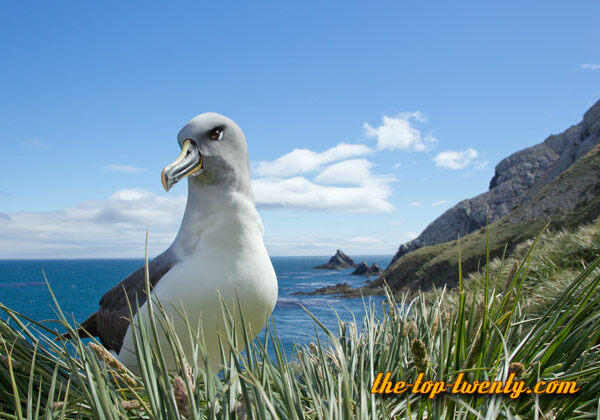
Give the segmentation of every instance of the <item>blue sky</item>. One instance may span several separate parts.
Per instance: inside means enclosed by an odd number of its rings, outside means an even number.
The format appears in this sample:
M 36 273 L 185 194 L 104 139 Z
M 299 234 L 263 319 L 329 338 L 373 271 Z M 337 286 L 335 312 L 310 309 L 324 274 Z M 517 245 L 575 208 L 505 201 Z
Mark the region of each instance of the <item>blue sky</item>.
M 492 5 L 480 2 L 301 2 L 222 2 L 218 5 L 197 2 L 7 3 L 0 5 L 1 96 L 0 105 L 0 167 L 0 258 L 142 257 L 146 222 L 150 227 L 150 254 L 160 253 L 175 235 L 185 200 L 185 184 L 165 193 L 160 182 L 160 170 L 178 155 L 176 133 L 191 117 L 212 110 L 230 116 L 242 127 L 248 140 L 258 207 L 264 222 L 267 247 L 272 255 L 330 255 L 339 247 L 353 254 L 390 254 L 453 204 L 487 190 L 495 164 L 511 153 L 537 143 L 581 120 L 582 115 L 600 96 L 600 3 L 592 2 L 502 2 Z

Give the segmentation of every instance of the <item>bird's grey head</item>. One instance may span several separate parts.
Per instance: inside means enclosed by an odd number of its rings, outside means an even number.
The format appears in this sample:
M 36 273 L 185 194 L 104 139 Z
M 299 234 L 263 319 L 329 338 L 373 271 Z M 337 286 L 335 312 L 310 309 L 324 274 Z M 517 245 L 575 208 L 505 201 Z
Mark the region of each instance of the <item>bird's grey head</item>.
M 180 131 L 177 138 L 182 150 L 177 160 L 164 169 L 161 176 L 163 185 L 166 191 L 181 179 L 190 176 L 189 182 L 208 185 L 220 185 L 228 189 L 243 190 L 250 189 L 250 167 L 246 141 L 243 132 L 235 122 L 228 118 L 216 113 L 205 113 L 199 115 L 188 122 Z

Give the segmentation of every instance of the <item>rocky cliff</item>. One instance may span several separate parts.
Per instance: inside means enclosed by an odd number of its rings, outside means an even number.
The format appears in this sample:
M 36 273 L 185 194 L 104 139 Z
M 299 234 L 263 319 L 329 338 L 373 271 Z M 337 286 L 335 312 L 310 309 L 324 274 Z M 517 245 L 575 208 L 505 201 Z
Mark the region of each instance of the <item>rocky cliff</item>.
M 438 244 L 454 240 L 460 235 L 462 237 L 485 226 L 488 216 L 490 224 L 505 216 L 519 205 L 525 203 L 591 150 L 596 145 L 600 143 L 600 100 L 585 113 L 582 121 L 560 134 L 552 135 L 541 143 L 515 153 L 498 163 L 488 191 L 473 198 L 461 201 L 432 222 L 417 238 L 401 245 L 389 265 L 388 269 L 401 257 L 422 247 Z M 559 199 L 572 201 L 564 204 L 568 208 L 577 198 L 572 194 Z M 529 216 L 523 215 L 523 220 L 534 217 L 533 212 Z M 531 212 L 537 211 L 531 208 Z
M 488 231 L 483 227 L 465 236 L 460 238 L 460 260 L 463 276 L 484 266 L 486 247 L 489 247 L 490 258 L 501 257 L 506 252 L 508 256 L 518 244 L 539 234 L 548 221 L 552 230 L 563 229 L 570 230 L 582 224 L 591 223 L 600 216 L 600 143 L 531 198 L 518 206 L 506 216 L 490 224 Z M 394 291 L 409 290 L 426 290 L 432 287 L 454 286 L 459 277 L 458 240 L 438 244 L 422 247 L 399 258 L 375 281 L 359 290 L 353 291 L 354 294 L 368 294 L 381 293 L 381 287 L 384 281 L 388 283 Z

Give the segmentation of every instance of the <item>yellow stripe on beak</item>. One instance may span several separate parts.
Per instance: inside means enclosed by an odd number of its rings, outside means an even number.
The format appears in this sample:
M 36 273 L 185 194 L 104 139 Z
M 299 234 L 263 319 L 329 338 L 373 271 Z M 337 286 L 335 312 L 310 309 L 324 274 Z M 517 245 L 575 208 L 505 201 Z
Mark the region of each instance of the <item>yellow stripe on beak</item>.
M 168 191 L 172 185 L 178 182 L 178 181 L 199 171 L 203 168 L 203 159 L 196 146 L 190 139 L 186 139 L 183 144 L 181 152 L 175 161 L 163 169 L 161 176 L 161 182 L 166 191 Z

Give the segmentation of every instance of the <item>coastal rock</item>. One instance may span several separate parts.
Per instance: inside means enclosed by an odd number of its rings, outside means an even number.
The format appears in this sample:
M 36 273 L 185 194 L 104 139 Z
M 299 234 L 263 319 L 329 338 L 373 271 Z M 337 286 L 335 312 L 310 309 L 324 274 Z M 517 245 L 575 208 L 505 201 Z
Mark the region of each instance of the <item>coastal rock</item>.
M 541 143 L 517 152 L 499 162 L 495 169 L 495 173 L 490 182 L 489 191 L 470 199 L 463 200 L 437 218 L 416 238 L 401 245 L 389 264 L 388 269 L 401 257 L 424 246 L 434 245 L 451 241 L 475 231 L 489 223 L 493 223 L 530 199 L 591 150 L 595 145 L 600 144 L 600 100 L 585 113 L 582 121 L 560 134 L 550 136 Z M 577 200 L 576 196 L 557 197 L 557 200 Z M 564 207 L 572 207 L 572 203 L 564 203 Z
M 354 275 L 374 275 L 378 274 L 382 271 L 380 267 L 377 263 L 373 263 L 370 267 L 366 262 L 361 262 L 358 266 L 351 274 Z
M 345 282 L 343 283 L 339 283 L 335 285 L 322 287 L 315 290 L 311 292 L 297 292 L 291 294 L 293 295 L 326 295 L 345 294 L 356 290 Z
M 365 262 L 361 262 L 358 266 L 351 274 L 354 275 L 367 275 L 370 273 L 370 269 L 369 265 Z
M 291 295 L 330 295 L 342 298 L 354 298 L 378 295 L 384 295 L 385 293 L 383 287 L 376 285 L 372 282 L 362 287 L 355 288 L 345 283 L 339 283 L 335 285 L 322 287 L 310 292 L 300 292 L 291 293 Z
M 337 270 L 356 267 L 356 265 L 352 259 L 348 256 L 338 249 L 335 255 L 331 257 L 329 261 L 325 264 L 314 267 L 314 269 L 318 269 Z

